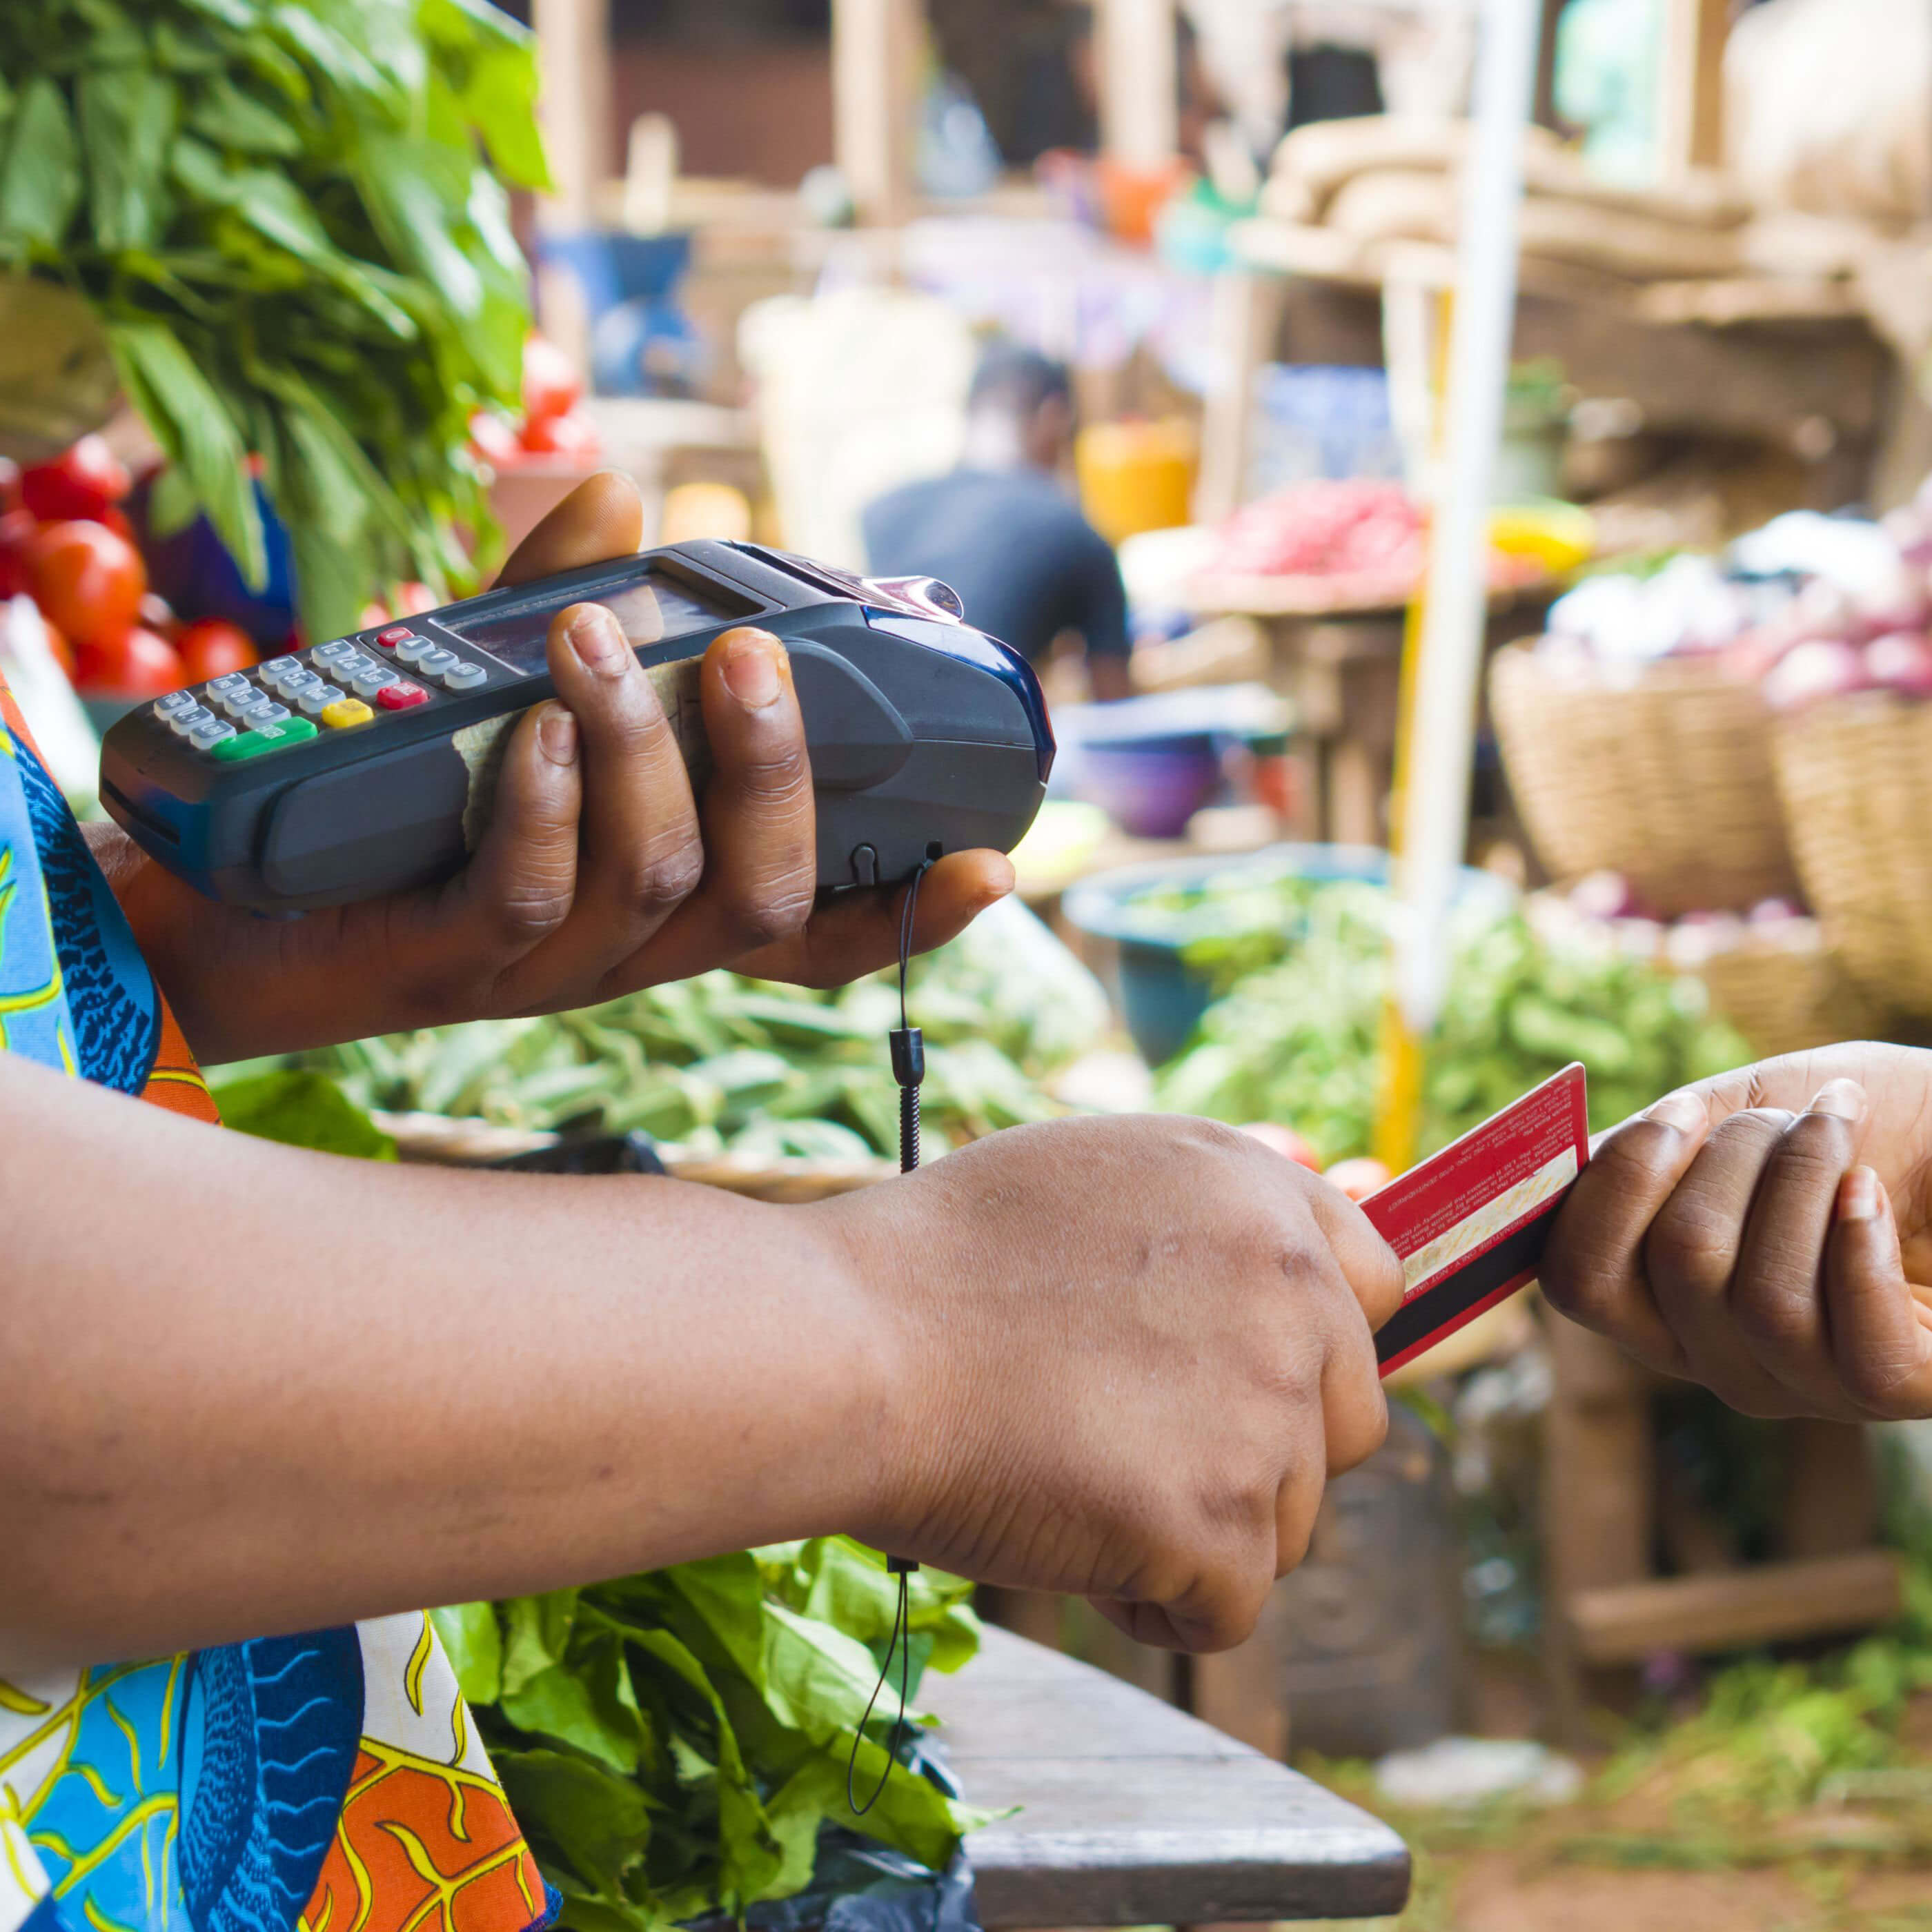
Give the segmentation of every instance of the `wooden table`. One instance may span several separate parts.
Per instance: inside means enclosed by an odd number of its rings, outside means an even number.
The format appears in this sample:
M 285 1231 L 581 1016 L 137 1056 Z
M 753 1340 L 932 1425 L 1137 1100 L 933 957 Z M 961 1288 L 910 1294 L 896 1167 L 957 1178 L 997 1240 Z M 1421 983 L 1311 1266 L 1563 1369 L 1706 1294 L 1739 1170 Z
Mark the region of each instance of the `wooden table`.
M 992 1809 L 1022 1808 L 968 1839 L 982 1923 L 988 1928 L 1082 1926 L 1202 1925 L 1220 1922 L 1368 1918 L 1398 1912 L 1408 1894 L 1409 1857 L 1390 1828 L 1296 1772 L 1118 1679 L 997 1628 L 987 1628 L 982 1654 L 956 1678 L 928 1676 L 918 1701 L 945 1721 L 940 1737 L 969 1803 Z

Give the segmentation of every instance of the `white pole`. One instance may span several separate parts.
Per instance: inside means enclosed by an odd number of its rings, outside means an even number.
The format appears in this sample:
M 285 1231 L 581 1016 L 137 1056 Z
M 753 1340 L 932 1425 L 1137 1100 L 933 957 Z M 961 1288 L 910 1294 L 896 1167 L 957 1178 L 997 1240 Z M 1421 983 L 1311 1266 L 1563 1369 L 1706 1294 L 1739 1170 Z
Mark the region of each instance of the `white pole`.
M 1408 1029 L 1418 1037 L 1434 1026 L 1446 980 L 1445 922 L 1466 838 L 1477 697 L 1486 622 L 1489 513 L 1510 364 L 1516 293 L 1523 131 L 1532 108 L 1540 0 L 1480 0 L 1474 145 L 1463 180 L 1443 456 L 1432 518 L 1400 830 L 1397 887 L 1403 905 L 1396 942 L 1396 994 Z

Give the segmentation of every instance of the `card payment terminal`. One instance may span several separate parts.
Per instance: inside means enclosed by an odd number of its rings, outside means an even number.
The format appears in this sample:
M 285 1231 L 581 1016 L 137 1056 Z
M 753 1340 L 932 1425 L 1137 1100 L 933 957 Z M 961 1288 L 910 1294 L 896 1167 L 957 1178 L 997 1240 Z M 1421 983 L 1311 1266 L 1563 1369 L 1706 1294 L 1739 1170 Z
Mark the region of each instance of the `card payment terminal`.
M 967 626 L 956 596 L 932 580 L 868 580 L 752 544 L 705 541 L 681 544 L 502 590 L 288 656 L 146 704 L 112 726 L 104 743 L 100 796 L 113 818 L 155 859 L 214 899 L 266 910 L 297 910 L 357 901 L 444 877 L 460 866 L 487 824 L 496 769 L 511 727 L 526 709 L 554 693 L 544 655 L 550 620 L 569 604 L 595 601 L 614 612 L 652 679 L 698 784 L 708 762 L 697 690 L 698 661 L 715 635 L 739 623 L 765 628 L 786 644 L 810 747 L 821 888 L 892 883 L 946 851 L 1016 844 L 1040 806 L 1055 748 L 1036 679 L 1017 652 Z

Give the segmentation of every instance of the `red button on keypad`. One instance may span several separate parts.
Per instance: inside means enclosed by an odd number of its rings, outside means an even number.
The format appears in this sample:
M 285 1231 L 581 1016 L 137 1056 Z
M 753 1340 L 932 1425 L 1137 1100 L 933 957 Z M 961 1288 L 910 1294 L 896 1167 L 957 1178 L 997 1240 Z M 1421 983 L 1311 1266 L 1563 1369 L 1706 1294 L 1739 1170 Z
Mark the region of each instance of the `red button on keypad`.
M 381 646 L 392 648 L 408 640 L 414 634 L 406 626 L 396 626 L 377 632 L 376 640 Z
M 379 706 L 387 710 L 396 711 L 410 708 L 426 701 L 428 693 L 422 686 L 405 682 L 387 686 L 376 693 L 375 701 Z

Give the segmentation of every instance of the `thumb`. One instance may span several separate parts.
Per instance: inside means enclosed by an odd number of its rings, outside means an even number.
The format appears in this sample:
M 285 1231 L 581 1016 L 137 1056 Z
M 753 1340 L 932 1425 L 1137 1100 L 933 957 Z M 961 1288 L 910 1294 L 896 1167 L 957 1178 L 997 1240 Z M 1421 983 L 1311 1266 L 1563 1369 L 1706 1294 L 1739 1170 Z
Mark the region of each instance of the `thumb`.
M 1888 1193 L 1871 1168 L 1857 1166 L 1844 1177 L 1826 1252 L 1825 1283 L 1831 1342 L 1840 1382 L 1855 1402 L 1872 1415 L 1891 1419 L 1912 1419 L 1932 1414 L 1932 1335 L 1921 1318 L 1921 1306 L 1904 1274 L 1897 1228 Z
M 1402 1306 L 1406 1286 L 1402 1263 L 1358 1205 L 1331 1184 L 1318 1181 L 1314 1192 L 1315 1213 L 1336 1262 L 1363 1312 L 1371 1332 L 1379 1329 Z

